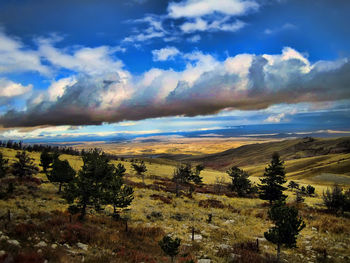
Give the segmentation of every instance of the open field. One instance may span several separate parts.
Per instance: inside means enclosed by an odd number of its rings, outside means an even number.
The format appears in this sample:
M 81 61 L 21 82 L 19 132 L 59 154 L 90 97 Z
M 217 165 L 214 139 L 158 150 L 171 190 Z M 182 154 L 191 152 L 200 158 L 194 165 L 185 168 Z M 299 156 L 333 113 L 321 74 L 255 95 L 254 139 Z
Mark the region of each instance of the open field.
M 80 142 L 73 146 L 78 149 L 86 149 L 94 147 L 100 148 L 109 153 L 117 155 L 126 155 L 124 156 L 134 155 L 197 155 L 210 154 L 224 151 L 233 148 L 239 147 L 243 145 L 266 142 L 273 141 L 280 141 L 276 139 L 243 138 L 245 137 L 235 138 L 224 138 L 216 137 L 210 138 L 206 137 L 200 138 L 188 138 L 180 136 L 153 136 L 151 137 L 142 137 L 126 142 L 119 143 L 101 142 Z

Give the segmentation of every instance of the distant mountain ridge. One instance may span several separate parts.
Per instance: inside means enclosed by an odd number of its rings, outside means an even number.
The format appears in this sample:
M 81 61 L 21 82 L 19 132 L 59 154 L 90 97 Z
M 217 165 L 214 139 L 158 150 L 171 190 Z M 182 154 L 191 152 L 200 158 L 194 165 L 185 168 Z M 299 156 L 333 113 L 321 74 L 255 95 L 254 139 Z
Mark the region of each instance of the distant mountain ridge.
M 236 148 L 231 149 L 218 153 L 199 156 L 195 156 L 180 158 L 176 158 L 181 161 L 201 162 L 207 167 L 223 170 L 232 165 L 243 166 L 247 166 L 257 164 L 268 163 L 273 153 L 278 152 L 283 160 L 289 160 L 333 154 L 350 153 L 350 137 L 346 137 L 331 139 L 323 139 L 308 137 L 298 139 L 292 139 L 275 142 L 259 143 L 246 145 Z

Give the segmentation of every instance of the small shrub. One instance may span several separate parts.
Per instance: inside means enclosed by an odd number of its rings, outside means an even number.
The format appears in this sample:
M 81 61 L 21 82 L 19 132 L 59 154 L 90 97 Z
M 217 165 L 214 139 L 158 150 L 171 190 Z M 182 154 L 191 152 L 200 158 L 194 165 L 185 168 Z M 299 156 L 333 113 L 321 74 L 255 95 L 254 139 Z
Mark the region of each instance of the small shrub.
M 29 251 L 31 252 L 22 252 L 15 257 L 13 261 L 15 263 L 43 263 L 45 260 L 42 255 L 34 251 Z
M 152 210 L 151 214 L 150 214 L 146 216 L 148 218 L 146 219 L 153 220 L 163 220 L 163 214 L 161 212 L 153 211 Z
M 223 208 L 225 207 L 223 203 L 219 200 L 213 199 L 205 199 L 207 200 L 203 200 L 199 201 L 199 206 L 205 208 Z
M 177 238 L 174 239 L 168 235 L 165 235 L 161 241 L 159 241 L 159 245 L 164 252 L 170 257 L 171 257 L 171 261 L 174 262 L 174 259 L 179 252 L 179 250 L 178 250 L 181 243 L 181 239 Z
M 87 243 L 94 239 L 95 236 L 97 231 L 94 229 L 90 227 L 83 227 L 83 225 L 79 223 L 74 223 L 76 224 L 68 224 L 66 225 L 61 237 L 63 243 L 68 243 L 72 245 L 78 242 Z
M 327 188 L 326 192 L 323 192 L 323 199 L 324 203 L 328 209 L 328 210 L 333 212 L 335 213 L 339 212 L 343 213 L 345 211 L 350 211 L 350 193 L 349 191 L 343 192 L 343 189 L 337 185 L 334 185 L 333 189 L 331 191 Z
M 309 184 L 306 188 L 306 193 L 310 196 L 314 194 L 315 194 L 315 187 L 314 187 L 310 185 Z
M 164 196 L 156 194 L 152 194 L 150 197 L 153 199 L 162 201 L 163 203 L 170 204 L 172 203 L 172 198 L 168 196 Z

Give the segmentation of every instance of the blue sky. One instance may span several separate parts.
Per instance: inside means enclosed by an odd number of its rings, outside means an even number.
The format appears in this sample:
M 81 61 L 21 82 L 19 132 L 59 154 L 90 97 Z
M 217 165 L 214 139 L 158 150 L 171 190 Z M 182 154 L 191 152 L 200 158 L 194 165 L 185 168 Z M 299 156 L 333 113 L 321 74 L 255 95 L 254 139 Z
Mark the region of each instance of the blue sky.
M 0 135 L 4 138 L 21 139 L 62 137 L 109 136 L 128 134 L 145 134 L 225 129 L 232 126 L 247 125 L 289 124 L 298 129 L 305 127 L 316 119 L 324 121 L 324 129 L 336 128 L 345 131 L 350 130 L 347 118 L 350 108 L 350 33 L 349 22 L 350 2 L 345 0 L 179 0 L 175 1 L 141 0 L 120 1 L 106 0 L 2 0 L 0 6 Z

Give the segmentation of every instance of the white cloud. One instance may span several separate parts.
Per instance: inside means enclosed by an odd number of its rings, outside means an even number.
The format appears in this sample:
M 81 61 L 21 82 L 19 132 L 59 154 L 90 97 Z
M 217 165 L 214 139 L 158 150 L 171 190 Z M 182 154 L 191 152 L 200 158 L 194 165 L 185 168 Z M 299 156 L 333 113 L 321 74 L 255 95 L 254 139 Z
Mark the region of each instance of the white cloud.
M 171 2 L 168 6 L 168 13 L 170 17 L 175 18 L 187 17 L 188 18 L 195 17 L 199 17 L 216 13 L 233 16 L 243 15 L 250 11 L 254 11 L 259 8 L 259 4 L 255 1 L 233 0 L 185 0 L 178 2 Z
M 3 30 L 0 27 L 0 73 L 24 72 L 29 71 L 38 72 L 44 75 L 50 75 L 51 71 L 48 66 L 42 65 L 40 55 L 38 51 L 28 48 L 19 40 L 15 38 L 9 36 L 5 34 Z
M 276 34 L 283 31 L 294 30 L 298 29 L 297 28 L 297 26 L 294 26 L 296 25 L 289 23 L 287 23 L 285 24 L 280 27 L 272 29 L 268 28 L 264 30 L 264 34 L 269 35 Z
M 165 60 L 173 59 L 176 55 L 180 54 L 180 51 L 175 47 L 169 47 L 170 46 L 157 50 L 153 50 L 152 52 L 153 56 L 153 60 L 156 61 L 167 61 Z
M 189 34 L 194 32 L 215 31 L 220 31 L 235 32 L 244 27 L 246 23 L 235 18 L 258 10 L 259 4 L 253 0 L 184 0 L 177 2 L 169 2 L 167 10 L 167 14 L 159 15 L 148 15 L 141 19 L 137 19 L 129 22 L 146 24 L 146 28 L 140 33 L 133 34 L 125 38 L 123 42 L 133 43 L 138 42 L 144 42 L 156 38 L 160 38 L 167 42 L 179 40 L 183 34 Z M 194 36 L 188 39 L 191 43 L 199 41 L 199 36 Z M 176 22 L 181 21 L 181 24 Z
M 183 32 L 188 33 L 198 31 L 204 31 L 208 29 L 208 23 L 202 19 L 200 18 L 196 18 L 194 22 L 187 22 L 181 25 L 180 27 Z
M 142 30 L 141 28 L 142 33 L 137 33 L 129 36 L 123 39 L 123 42 L 128 42 L 132 43 L 137 42 L 142 42 L 155 38 L 160 38 L 165 37 L 169 34 L 168 33 L 163 27 L 162 22 L 163 22 L 163 18 L 159 16 L 149 15 L 148 15 L 141 19 L 137 19 L 132 21 L 127 21 L 130 23 L 142 24 L 146 24 L 146 28 Z M 138 30 L 134 30 L 138 32 L 141 30 L 139 29 Z
M 31 85 L 23 86 L 22 84 L 13 82 L 13 81 L 4 78 L 0 78 L 0 98 L 11 98 L 23 95 L 28 93 L 32 90 L 33 86 Z
M 350 80 L 350 63 L 335 61 L 310 63 L 306 55 L 286 46 L 280 54 L 266 54 L 262 55 L 248 54 L 240 54 L 222 61 L 209 54 L 197 51 L 181 55 L 186 64 L 184 70 L 176 71 L 172 69 L 164 69 L 152 68 L 141 75 L 135 76 L 122 69 L 117 69 L 113 72 L 107 68 L 105 73 L 94 75 L 76 75 L 76 82 L 68 84 L 64 80 L 57 88 L 52 88 L 52 95 L 56 100 L 50 100 L 49 96 L 39 103 L 29 103 L 24 111 L 9 111 L 0 117 L 0 123 L 5 127 L 18 127 L 44 125 L 95 125 L 129 120 L 133 121 L 141 119 L 182 115 L 189 116 L 213 114 L 228 108 L 239 110 L 256 110 L 265 109 L 273 105 L 284 103 L 291 104 L 306 102 L 314 103 L 326 101 L 336 101 L 342 99 L 350 99 L 348 84 Z M 290 112 L 276 112 L 272 112 L 267 121 L 274 122 L 283 121 Z M 322 64 L 327 66 L 317 66 Z
M 73 76 L 71 77 L 63 78 L 52 82 L 47 91 L 48 95 L 48 99 L 51 101 L 53 101 L 60 97 L 64 94 L 66 88 L 73 85 L 77 82 L 76 78 Z
M 195 43 L 200 41 L 201 40 L 201 36 L 199 35 L 195 35 L 189 38 L 188 39 L 189 42 Z
M 283 120 L 285 119 L 286 115 L 285 113 L 280 113 L 280 114 L 269 116 L 265 121 L 265 122 L 274 123 L 279 123 Z
M 59 68 L 63 68 L 71 70 L 80 73 L 90 74 L 88 75 L 110 72 L 121 69 L 124 64 L 119 60 L 114 58 L 113 55 L 115 51 L 114 48 L 106 46 L 101 46 L 93 48 L 83 47 L 77 49 L 71 52 L 65 51 L 54 47 L 53 42 L 49 39 L 38 39 L 39 51 L 40 55 L 43 57 L 53 65 Z

